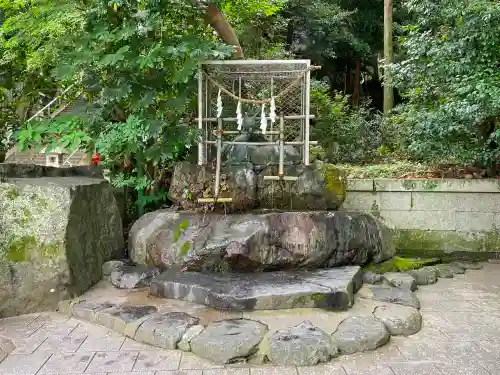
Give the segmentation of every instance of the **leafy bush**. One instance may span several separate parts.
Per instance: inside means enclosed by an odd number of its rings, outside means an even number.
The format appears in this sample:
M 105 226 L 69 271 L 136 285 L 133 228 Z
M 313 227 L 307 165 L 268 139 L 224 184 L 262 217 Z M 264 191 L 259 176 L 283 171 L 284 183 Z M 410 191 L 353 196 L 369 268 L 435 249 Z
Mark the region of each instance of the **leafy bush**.
M 416 159 L 428 161 L 448 161 L 464 164 L 475 163 L 483 167 L 494 167 L 500 159 L 500 71 L 498 65 L 500 58 L 500 33 L 498 27 L 500 23 L 500 2 L 488 0 L 408 0 L 406 4 L 412 18 L 411 24 L 405 27 L 405 36 L 401 39 L 402 59 L 388 68 L 393 71 L 393 82 L 406 98 L 406 103 L 397 109 L 392 122 L 400 129 L 402 137 L 401 149 Z
M 355 108 L 350 105 L 347 97 L 340 94 L 331 97 L 325 88 L 317 87 L 311 90 L 311 102 L 313 111 L 317 117 L 313 130 L 314 139 L 318 140 L 320 146 L 324 149 L 326 157 L 330 162 L 338 163 L 349 162 L 358 163 L 372 160 L 379 156 L 383 140 L 382 118 L 379 114 L 371 110 L 365 105 Z

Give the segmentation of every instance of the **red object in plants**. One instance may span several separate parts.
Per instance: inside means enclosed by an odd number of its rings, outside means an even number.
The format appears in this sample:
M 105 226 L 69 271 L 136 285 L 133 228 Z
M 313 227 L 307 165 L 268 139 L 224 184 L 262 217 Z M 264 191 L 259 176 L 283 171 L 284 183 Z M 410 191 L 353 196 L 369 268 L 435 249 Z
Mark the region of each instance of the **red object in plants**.
M 93 156 L 92 157 L 92 161 L 93 165 L 97 166 L 100 163 L 101 159 L 100 154 L 98 152 L 94 152 Z

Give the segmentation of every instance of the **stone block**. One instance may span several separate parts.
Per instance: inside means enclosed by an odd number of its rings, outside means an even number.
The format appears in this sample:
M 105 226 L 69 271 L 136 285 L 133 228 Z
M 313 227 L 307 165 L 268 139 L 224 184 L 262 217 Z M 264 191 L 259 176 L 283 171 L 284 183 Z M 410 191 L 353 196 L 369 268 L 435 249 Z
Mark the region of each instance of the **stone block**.
M 373 213 L 378 211 L 380 208 L 380 203 L 379 194 L 376 192 L 366 192 L 362 192 L 348 193 L 344 202 L 342 208 L 348 211 L 357 211 Z
M 453 216 L 454 218 L 454 229 L 458 231 L 468 231 L 472 232 L 489 231 L 497 231 L 500 226 L 500 214 L 496 213 L 484 212 L 455 212 Z
M 500 212 L 500 194 L 476 193 L 452 192 L 412 192 L 412 208 L 418 211 L 422 210 L 427 211 L 450 211 L 469 212 L 492 213 L 496 213 Z
M 368 212 L 377 215 L 382 210 L 407 211 L 412 209 L 412 201 L 411 192 L 355 192 L 347 195 L 346 199 L 342 207 L 346 210 Z
M 374 180 L 372 179 L 358 179 L 348 178 L 347 183 L 347 191 L 350 192 L 375 192 L 374 184 Z
M 0 271 L 0 316 L 8 316 L 33 312 L 57 309 L 59 301 L 80 295 L 100 280 L 102 264 L 110 259 L 123 256 L 124 249 L 123 232 L 120 214 L 110 185 L 104 180 L 86 177 L 43 177 L 39 178 L 10 178 L 0 184 Z
M 457 226 L 455 221 L 457 217 L 456 213 L 448 211 L 418 211 L 414 210 L 408 211 L 380 210 L 380 218 L 388 227 L 397 229 L 414 230 L 447 231 L 455 231 Z
M 374 179 L 375 191 L 401 191 L 424 192 L 456 192 L 463 193 L 467 192 L 474 193 L 500 193 L 500 187 L 496 179 L 419 179 Z

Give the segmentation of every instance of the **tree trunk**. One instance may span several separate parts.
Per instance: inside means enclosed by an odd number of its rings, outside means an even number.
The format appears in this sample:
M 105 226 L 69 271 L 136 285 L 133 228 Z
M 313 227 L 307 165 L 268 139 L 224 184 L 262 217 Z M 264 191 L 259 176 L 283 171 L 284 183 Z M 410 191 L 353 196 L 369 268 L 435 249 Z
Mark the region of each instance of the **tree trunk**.
M 393 62 L 393 56 L 392 13 L 392 0 L 384 0 L 384 64 L 389 64 Z M 389 71 L 386 69 L 384 69 L 384 99 L 383 104 L 384 110 L 384 114 L 386 117 L 393 108 L 394 104 L 394 95 L 392 85 L 392 78 Z
M 242 49 L 237 36 L 234 30 L 224 16 L 220 11 L 215 4 L 209 4 L 206 9 L 205 16 L 205 22 L 212 26 L 212 27 L 217 33 L 221 40 L 228 44 L 233 46 L 235 50 L 234 56 L 238 58 L 244 58 L 243 50 Z

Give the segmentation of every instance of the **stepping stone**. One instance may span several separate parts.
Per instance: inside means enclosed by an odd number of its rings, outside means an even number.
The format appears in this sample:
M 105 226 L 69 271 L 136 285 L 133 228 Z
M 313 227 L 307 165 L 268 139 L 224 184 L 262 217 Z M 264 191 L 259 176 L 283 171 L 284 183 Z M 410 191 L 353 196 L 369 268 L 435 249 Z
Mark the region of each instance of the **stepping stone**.
M 417 289 L 417 283 L 415 279 L 411 275 L 407 273 L 391 272 L 383 274 L 383 279 L 385 283 L 394 287 L 414 291 Z
M 140 325 L 136 331 L 134 339 L 139 342 L 166 349 L 176 349 L 178 344 L 186 332 L 190 327 L 198 324 L 200 320 L 183 312 L 170 312 L 168 313 L 159 313 L 155 314 Z
M 115 306 L 105 309 L 96 311 L 95 316 L 94 323 L 101 325 L 121 334 L 125 334 L 126 332 L 127 325 L 142 318 L 150 316 L 157 312 L 157 308 L 153 306 Z
M 192 350 L 191 349 L 190 343 L 192 339 L 203 331 L 205 327 L 201 325 L 195 325 L 189 328 L 188 328 L 186 332 L 183 336 L 181 340 L 178 344 L 178 349 L 188 352 Z
M 363 273 L 363 283 L 370 284 L 376 284 L 381 283 L 383 278 L 382 275 L 369 271 L 367 271 Z
M 73 317 L 89 322 L 94 322 L 96 312 L 117 306 L 113 304 L 108 302 L 98 302 L 86 301 L 82 301 L 74 304 L 71 309 L 71 313 Z
M 297 325 L 287 329 L 283 329 L 276 332 L 271 336 L 270 341 L 269 359 L 274 365 L 299 366 L 310 366 L 329 361 L 332 357 L 337 355 L 338 350 L 332 341 L 330 336 L 320 329 L 314 326 L 309 321 L 305 321 Z
M 410 306 L 420 310 L 420 303 L 416 295 L 411 291 L 407 289 L 402 289 L 388 286 L 380 285 L 365 285 L 359 290 L 357 294 L 360 298 L 371 299 L 377 301 Z
M 338 347 L 341 354 L 350 354 L 367 351 L 374 350 L 388 342 L 390 335 L 388 330 L 383 322 L 371 316 L 367 317 L 351 317 L 347 318 L 341 322 L 332 336 L 334 342 Z
M 444 264 L 437 266 L 440 267 L 446 268 L 455 274 L 463 274 L 465 273 L 465 269 L 457 265 L 452 263 L 447 263 L 449 264 Z
M 112 272 L 111 271 L 110 280 L 111 284 L 116 287 L 120 289 L 133 289 L 138 288 L 147 287 L 151 284 L 151 280 L 160 273 L 159 269 L 155 268 L 147 268 L 140 266 L 124 266 Z
M 245 311 L 258 310 L 269 310 L 314 307 L 329 309 L 348 309 L 354 304 L 354 293 L 362 284 L 362 276 L 359 265 L 322 270 L 277 272 L 247 273 L 236 274 L 232 273 L 223 274 L 215 273 L 183 272 L 172 270 L 166 271 L 153 279 L 150 289 L 150 294 L 155 296 L 188 301 L 209 306 L 221 310 Z
M 483 266 L 481 264 L 477 263 L 462 261 L 457 261 L 450 263 L 464 269 L 465 270 L 478 270 L 483 268 Z
M 410 336 L 420 331 L 422 323 L 422 317 L 419 311 L 412 307 L 393 304 L 389 304 L 376 307 L 373 313 L 374 317 L 375 317 L 384 323 L 391 335 L 395 335 Z
M 190 344 L 192 352 L 200 357 L 208 359 L 217 364 L 225 364 L 243 361 L 256 352 L 258 345 L 268 331 L 267 326 L 259 322 L 245 319 L 229 319 L 211 323 L 199 334 L 192 338 Z
M 437 276 L 436 271 L 429 267 L 422 267 L 424 268 L 408 271 L 408 274 L 415 279 L 417 285 L 422 285 L 435 284 L 437 281 Z
M 453 278 L 454 276 L 454 274 L 452 270 L 444 265 L 435 265 L 437 266 L 428 267 L 435 271 L 437 277 L 442 278 Z

